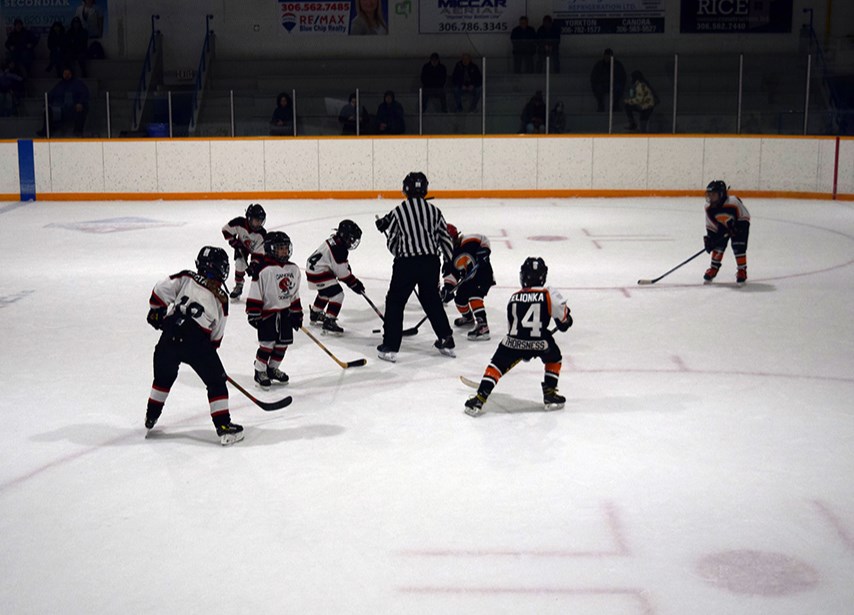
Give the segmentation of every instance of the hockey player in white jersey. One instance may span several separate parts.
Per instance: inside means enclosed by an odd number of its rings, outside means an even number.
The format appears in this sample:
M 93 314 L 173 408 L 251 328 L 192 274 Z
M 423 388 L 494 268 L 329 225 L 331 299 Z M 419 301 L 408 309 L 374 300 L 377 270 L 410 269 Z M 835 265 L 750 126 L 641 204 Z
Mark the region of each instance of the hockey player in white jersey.
M 249 266 L 250 260 L 259 261 L 264 255 L 264 242 L 266 231 L 263 226 L 266 220 L 266 212 L 260 204 L 251 204 L 247 209 L 245 215 L 236 217 L 229 221 L 222 229 L 222 234 L 234 250 L 235 270 L 235 285 L 230 295 L 233 300 L 238 300 L 243 291 L 246 273 Z
M 246 304 L 246 311 L 250 325 L 257 329 L 259 346 L 254 363 L 255 381 L 261 388 L 268 388 L 272 381 L 285 385 L 290 378 L 279 369 L 287 349 L 293 342 L 293 331 L 300 329 L 304 320 L 299 294 L 301 275 L 300 268 L 289 260 L 292 253 L 292 244 L 288 235 L 280 230 L 267 233 L 264 245 L 265 254 L 252 278 Z
M 339 224 L 334 234 L 328 239 L 308 258 L 306 266 L 306 277 L 310 289 L 316 290 L 317 294 L 310 308 L 310 321 L 312 325 L 322 325 L 323 334 L 342 335 L 344 330 L 336 323 L 343 303 L 344 293 L 339 282 L 344 282 L 354 293 L 363 294 L 365 289 L 363 283 L 353 275 L 348 259 L 349 250 L 357 249 L 363 232 L 356 223 L 348 219 L 344 219 Z
M 228 298 L 222 286 L 229 273 L 228 255 L 222 248 L 208 246 L 201 248 L 196 260 L 197 271 L 184 270 L 171 276 L 155 285 L 149 303 L 148 323 L 162 333 L 154 352 L 154 377 L 146 412 L 145 427 L 151 431 L 161 415 L 164 404 L 177 377 L 180 364 L 185 362 L 196 372 L 206 385 L 211 416 L 222 445 L 231 444 L 243 439 L 243 427 L 231 422 L 225 371 L 217 352 L 223 337 L 228 311 Z

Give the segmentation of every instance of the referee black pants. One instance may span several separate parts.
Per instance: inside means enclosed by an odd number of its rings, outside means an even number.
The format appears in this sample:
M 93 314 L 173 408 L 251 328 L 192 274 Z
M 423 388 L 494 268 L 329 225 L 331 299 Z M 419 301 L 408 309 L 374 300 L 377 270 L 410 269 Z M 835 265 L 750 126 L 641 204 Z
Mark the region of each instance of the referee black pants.
M 392 275 L 385 303 L 385 313 L 383 345 L 395 352 L 399 351 L 402 337 L 404 308 L 413 290 L 417 287 L 421 304 L 437 337 L 441 339 L 452 335 L 452 331 L 439 294 L 440 260 L 438 255 L 403 257 L 394 259 Z

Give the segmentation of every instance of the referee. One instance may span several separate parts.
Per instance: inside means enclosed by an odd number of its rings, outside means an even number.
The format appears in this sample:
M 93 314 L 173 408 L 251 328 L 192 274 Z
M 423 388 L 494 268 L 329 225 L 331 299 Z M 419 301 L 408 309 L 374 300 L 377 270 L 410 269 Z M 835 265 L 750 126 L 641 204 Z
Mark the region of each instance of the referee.
M 444 217 L 438 208 L 426 200 L 428 181 L 423 172 L 411 172 L 403 179 L 403 192 L 407 198 L 387 214 L 376 221 L 377 230 L 386 234 L 388 250 L 394 255 L 393 269 L 389 289 L 386 296 L 383 341 L 377 348 L 379 358 L 394 363 L 401 344 L 404 310 L 407 300 L 417 285 L 420 302 L 438 339 L 433 345 L 445 356 L 455 357 L 452 331 L 439 294 L 440 264 L 440 253 L 446 263 L 451 261 L 453 246 Z

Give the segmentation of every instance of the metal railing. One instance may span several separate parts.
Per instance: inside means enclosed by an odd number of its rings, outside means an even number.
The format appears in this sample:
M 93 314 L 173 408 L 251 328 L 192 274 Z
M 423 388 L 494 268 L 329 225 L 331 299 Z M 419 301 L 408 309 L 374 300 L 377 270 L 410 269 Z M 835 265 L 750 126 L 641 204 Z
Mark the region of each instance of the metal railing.
M 151 15 L 151 33 L 140 77 L 138 83 L 137 91 L 133 101 L 131 129 L 135 131 L 139 130 L 144 108 L 152 81 L 151 77 L 157 67 L 161 66 L 161 61 L 162 55 L 158 50 L 157 41 L 160 35 L 160 31 L 155 29 L 155 21 L 160 19 L 160 15 Z
M 197 128 L 199 113 L 210 64 L 209 59 L 213 51 L 212 40 L 213 31 L 210 28 L 210 21 L 214 16 L 210 14 L 205 15 L 205 35 L 203 43 L 191 99 L 191 115 L 189 127 L 189 133 L 194 134 Z

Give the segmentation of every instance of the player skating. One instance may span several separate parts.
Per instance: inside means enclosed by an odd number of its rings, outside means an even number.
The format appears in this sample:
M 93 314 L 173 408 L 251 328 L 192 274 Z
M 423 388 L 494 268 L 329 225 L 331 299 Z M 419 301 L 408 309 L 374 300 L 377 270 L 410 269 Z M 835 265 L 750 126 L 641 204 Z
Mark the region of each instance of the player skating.
M 244 286 L 245 278 L 250 259 L 259 260 L 264 256 L 264 240 L 266 233 L 264 226 L 266 215 L 264 208 L 259 204 L 250 204 L 247 209 L 244 216 L 238 216 L 229 221 L 222 229 L 222 234 L 234 250 L 235 270 L 235 285 L 230 295 L 231 299 L 237 299 L 241 296 Z
M 344 292 L 339 282 L 344 282 L 354 293 L 363 294 L 365 289 L 363 283 L 353 275 L 348 259 L 349 250 L 358 248 L 362 234 L 360 227 L 353 220 L 345 219 L 339 223 L 335 233 L 328 239 L 308 258 L 306 266 L 306 277 L 310 289 L 316 290 L 317 294 L 310 308 L 310 323 L 314 325 L 322 325 L 322 331 L 326 334 L 342 336 L 343 330 L 337 323 L 344 297 Z
M 246 310 L 250 325 L 256 328 L 259 345 L 254 362 L 255 382 L 263 388 L 269 387 L 272 381 L 283 384 L 288 383 L 289 377 L 279 369 L 288 346 L 293 343 L 293 331 L 302 327 L 303 313 L 299 295 L 300 278 L 301 274 L 298 266 L 289 261 L 292 251 L 292 244 L 287 234 L 280 231 L 273 231 L 266 234 L 264 245 L 264 255 L 253 275 L 246 303 Z
M 718 273 L 728 243 L 730 241 L 737 266 L 736 282 L 740 284 L 747 281 L 747 258 L 746 254 L 750 227 L 750 214 L 738 196 L 728 195 L 728 187 L 723 180 L 714 180 L 707 185 L 705 212 L 706 234 L 704 238 L 705 250 L 711 254 L 711 263 L 704 275 L 705 282 L 711 282 Z
M 479 341 L 490 340 L 490 335 L 484 301 L 491 286 L 495 284 L 492 267 L 489 259 L 491 252 L 489 240 L 485 236 L 477 234 L 468 234 L 462 235 L 454 225 L 448 224 L 448 231 L 453 241 L 454 249 L 451 261 L 446 268 L 441 295 L 443 303 L 447 303 L 453 299 L 460 316 L 454 320 L 454 325 L 460 327 L 474 325 L 467 335 L 468 340 Z
M 511 295 L 507 308 L 509 329 L 507 334 L 499 344 L 482 377 L 476 395 L 465 402 L 465 413 L 471 416 L 479 416 L 484 412 L 483 405 L 500 379 L 521 361 L 539 358 L 544 364 L 544 379 L 541 385 L 545 410 L 563 409 L 566 399 L 557 392 L 562 362 L 562 355 L 549 328 L 553 318 L 559 330 L 565 331 L 571 326 L 573 321 L 565 301 L 558 291 L 545 286 L 548 268 L 542 258 L 528 257 L 520 268 L 520 281 L 522 288 Z
M 243 439 L 243 427 L 231 422 L 225 372 L 217 351 L 223 337 L 228 311 L 228 299 L 222 286 L 229 273 L 228 255 L 222 248 L 206 246 L 201 249 L 196 260 L 196 272 L 184 270 L 160 282 L 154 287 L 150 299 L 150 308 L 147 319 L 150 325 L 162 332 L 154 352 L 154 377 L 146 412 L 145 427 L 150 430 L 157 423 L 171 388 L 177 377 L 180 364 L 185 362 L 195 371 L 206 385 L 211 416 L 222 445 L 231 444 Z

